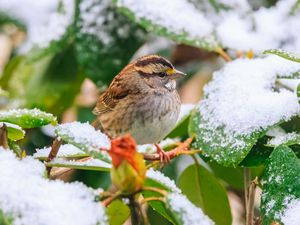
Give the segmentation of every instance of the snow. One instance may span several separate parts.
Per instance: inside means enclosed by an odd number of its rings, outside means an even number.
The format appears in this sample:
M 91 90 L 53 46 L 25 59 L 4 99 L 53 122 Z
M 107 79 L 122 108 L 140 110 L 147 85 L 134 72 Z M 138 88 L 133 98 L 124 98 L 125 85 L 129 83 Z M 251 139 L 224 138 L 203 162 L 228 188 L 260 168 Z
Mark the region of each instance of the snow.
M 165 186 L 171 190 L 172 192 L 177 193 L 181 193 L 181 191 L 176 185 L 174 181 L 167 177 L 159 171 L 155 170 L 151 168 L 147 171 L 146 175 L 148 179 L 149 178 L 152 179 L 161 184 Z
M 165 1 L 157 0 L 118 0 L 116 4 L 120 7 L 125 7 L 130 9 L 135 15 L 139 19 L 146 19 L 150 21 L 154 24 L 160 26 L 166 27 L 172 32 L 179 35 L 181 34 L 188 33 L 193 39 L 202 38 L 209 35 L 213 31 L 213 27 L 210 21 L 194 7 L 194 5 L 183 0 L 169 0 Z
M 111 164 L 108 163 L 98 159 L 94 159 L 92 158 L 86 161 L 79 161 L 71 160 L 67 160 L 60 158 L 55 158 L 50 162 L 51 166 L 59 165 L 74 166 L 79 166 L 84 167 L 84 166 L 88 167 L 92 167 L 107 168 L 107 169 L 111 168 Z
M 63 144 L 65 145 L 61 145 L 61 146 L 59 149 L 58 153 L 56 157 L 72 157 L 80 155 L 84 156 L 86 153 L 75 146 L 70 144 Z M 47 158 L 51 150 L 51 147 L 45 147 L 43 148 L 35 150 L 37 151 L 33 155 L 34 158 Z
M 7 111 L 0 111 L 0 118 L 5 118 L 10 117 L 19 118 L 24 116 L 29 115 L 32 117 L 37 117 L 42 119 L 43 118 L 53 118 L 53 115 L 49 113 L 44 112 L 36 108 L 32 109 L 11 109 Z
M 213 80 L 203 89 L 206 97 L 199 105 L 198 108 L 200 110 L 203 122 L 198 127 L 212 132 L 206 132 L 203 138 L 208 142 L 212 141 L 211 133 L 216 129 L 222 128 L 227 137 L 219 137 L 221 141 L 220 145 L 225 146 L 230 143 L 237 146 L 243 146 L 244 142 L 235 140 L 238 135 L 249 136 L 254 132 L 263 130 L 283 120 L 288 120 L 293 116 L 300 112 L 298 101 L 296 93 L 290 91 L 282 88 L 278 90 L 274 90 L 276 78 L 277 75 L 290 75 L 294 72 L 300 70 L 300 64 L 289 61 L 276 56 L 269 56 L 265 58 L 251 59 L 238 59 L 227 64 L 222 70 L 218 71 L 213 74 Z
M 242 50 L 246 51 L 252 49 L 255 53 L 259 53 L 264 50 L 271 48 L 283 48 L 295 51 L 295 49 L 300 50 L 300 43 L 296 34 L 300 31 L 299 15 L 290 16 L 290 11 L 295 1 L 291 0 L 286 0 L 284 1 L 279 1 L 275 6 L 268 8 L 261 7 L 258 10 L 251 13 L 247 13 L 241 14 L 228 12 L 217 25 L 216 32 L 221 42 L 224 46 L 238 50 Z M 282 21 L 286 21 L 283 24 Z
M 30 157 L 27 157 L 21 160 L 17 159 L 13 153 L 7 150 L 0 149 L 0 210 L 13 217 L 13 225 L 63 225 L 67 224 L 78 225 L 94 225 L 98 224 L 103 225 L 108 224 L 105 212 L 105 208 L 98 202 L 94 202 L 95 195 L 93 190 L 78 182 L 74 183 L 65 183 L 61 181 L 51 181 L 43 178 L 45 171 L 45 166 L 40 162 Z
M 210 225 L 214 224 L 213 222 L 209 217 L 204 214 L 202 210 L 194 205 L 184 196 L 180 194 L 175 193 L 171 193 L 167 195 L 167 204 L 170 210 L 176 213 L 176 217 L 178 217 L 182 219 L 183 225 L 197 225 L 201 224 L 202 225 Z
M 277 146 L 282 145 L 280 144 L 284 144 L 288 142 L 297 142 L 298 139 L 300 142 L 300 135 L 295 132 L 292 132 L 290 133 L 283 134 L 276 136 L 268 141 L 268 145 Z
M 287 207 L 283 213 L 283 214 L 281 217 L 281 222 L 285 225 L 300 225 L 300 213 L 299 215 L 300 209 L 300 200 L 298 199 L 296 199 L 289 203 Z
M 143 153 L 156 153 L 156 149 L 157 150 L 154 144 L 146 144 L 142 145 L 138 145 L 138 152 Z M 176 138 L 170 139 L 172 138 L 167 138 L 158 143 L 159 147 L 163 149 L 168 147 L 174 145 L 180 141 L 180 140 Z
M 15 17 L 24 22 L 27 27 L 27 39 L 21 50 L 23 53 L 28 51 L 34 47 L 42 48 L 46 47 L 53 41 L 61 39 L 62 37 L 73 20 L 75 7 L 73 0 L 45 0 L 41 1 L 31 0 L 22 1 L 18 0 L 0 0 L 0 10 L 10 15 Z M 64 7 L 62 11 L 58 13 L 57 8 L 61 1 Z
M 100 131 L 96 130 L 95 129 L 95 128 L 88 123 L 81 123 L 76 121 L 76 122 L 67 123 L 58 125 L 55 131 L 57 135 L 63 139 L 64 140 L 78 146 L 82 146 L 84 148 L 95 151 L 99 151 L 99 149 L 110 149 L 110 141 L 108 137 Z

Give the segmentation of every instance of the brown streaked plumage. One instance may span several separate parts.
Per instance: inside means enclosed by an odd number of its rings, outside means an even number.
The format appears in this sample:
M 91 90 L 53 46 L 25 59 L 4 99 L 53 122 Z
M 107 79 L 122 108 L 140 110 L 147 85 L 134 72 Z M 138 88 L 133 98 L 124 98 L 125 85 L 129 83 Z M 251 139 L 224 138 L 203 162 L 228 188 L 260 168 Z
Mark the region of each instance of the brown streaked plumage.
M 155 143 L 164 138 L 173 128 L 177 120 L 180 108 L 180 100 L 177 92 L 175 79 L 184 75 L 182 72 L 177 71 L 169 61 L 157 55 L 149 55 L 140 58 L 127 65 L 113 80 L 109 87 L 99 98 L 96 106 L 93 111 L 97 116 L 97 121 L 103 131 L 113 138 L 129 133 L 134 137 L 138 144 Z

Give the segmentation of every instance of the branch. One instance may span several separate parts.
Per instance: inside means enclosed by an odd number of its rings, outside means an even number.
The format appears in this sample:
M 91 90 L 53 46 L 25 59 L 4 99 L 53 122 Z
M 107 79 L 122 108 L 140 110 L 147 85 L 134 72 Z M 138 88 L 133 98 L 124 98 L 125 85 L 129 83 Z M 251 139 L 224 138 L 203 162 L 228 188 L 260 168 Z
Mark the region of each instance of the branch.
M 50 179 L 54 179 L 58 178 L 64 174 L 75 169 L 71 168 L 62 167 L 60 168 L 56 168 L 52 170 L 49 176 Z M 84 162 L 89 160 L 93 157 L 88 156 L 90 157 L 87 157 L 76 160 L 76 162 Z
M 57 154 L 62 143 L 62 140 L 58 138 L 55 138 L 52 145 L 51 150 L 46 160 L 46 162 L 49 162 L 55 158 Z M 49 177 L 52 167 L 47 167 L 47 172 Z
M 246 206 L 246 225 L 252 225 L 254 220 L 253 221 L 254 213 L 254 207 L 255 193 L 256 187 L 258 183 L 258 179 L 257 177 L 252 181 L 251 181 L 248 192 L 248 204 Z
M 190 145 L 193 139 L 194 138 L 188 138 L 188 139 L 184 141 L 185 142 L 179 144 L 177 147 L 172 150 L 165 152 L 166 155 L 171 159 L 172 159 L 178 156 L 183 154 L 190 155 L 200 152 L 200 150 L 188 150 L 188 148 Z M 145 160 L 152 161 L 158 161 L 162 158 L 161 157 L 158 153 L 150 154 L 146 153 L 144 154 L 143 155 Z
M 8 141 L 7 132 L 7 128 L 6 124 L 2 123 L 0 130 L 0 147 L 1 145 L 4 149 L 8 149 L 9 148 Z

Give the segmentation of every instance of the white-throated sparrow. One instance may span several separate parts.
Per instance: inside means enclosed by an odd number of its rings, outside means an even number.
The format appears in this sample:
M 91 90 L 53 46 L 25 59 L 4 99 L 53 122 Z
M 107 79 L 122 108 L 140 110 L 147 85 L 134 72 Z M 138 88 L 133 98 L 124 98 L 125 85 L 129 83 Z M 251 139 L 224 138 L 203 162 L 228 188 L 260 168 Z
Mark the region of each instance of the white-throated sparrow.
M 135 139 L 138 144 L 156 143 L 161 140 L 173 129 L 178 117 L 180 109 L 180 101 L 179 96 L 176 90 L 176 84 L 175 79 L 185 75 L 185 74 L 175 69 L 171 63 L 163 57 L 156 55 L 148 55 L 137 59 L 125 67 L 113 80 L 109 87 L 99 98 L 93 112 L 97 117 L 98 126 L 112 138 L 126 134 L 131 134 Z

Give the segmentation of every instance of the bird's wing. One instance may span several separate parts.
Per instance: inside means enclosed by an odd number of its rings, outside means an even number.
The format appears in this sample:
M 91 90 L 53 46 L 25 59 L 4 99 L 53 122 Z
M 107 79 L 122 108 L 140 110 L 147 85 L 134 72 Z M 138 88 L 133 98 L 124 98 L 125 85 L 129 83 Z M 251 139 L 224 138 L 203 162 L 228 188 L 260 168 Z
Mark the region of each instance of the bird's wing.
M 113 82 L 110 86 L 99 98 L 97 102 L 96 106 L 93 111 L 94 114 L 97 115 L 108 112 L 113 110 L 116 105 L 117 105 L 118 101 L 124 98 L 128 95 L 129 91 L 125 86 L 121 86 L 121 83 L 119 82 Z

